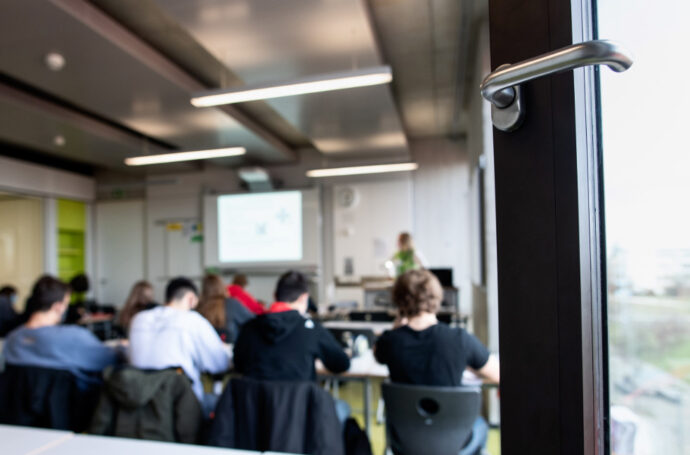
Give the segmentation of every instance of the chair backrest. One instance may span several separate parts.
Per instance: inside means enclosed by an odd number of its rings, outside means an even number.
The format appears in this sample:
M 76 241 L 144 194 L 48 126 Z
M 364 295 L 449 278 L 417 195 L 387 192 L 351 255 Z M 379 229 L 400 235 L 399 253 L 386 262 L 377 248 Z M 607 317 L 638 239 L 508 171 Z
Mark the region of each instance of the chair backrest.
M 96 403 L 99 387 L 84 389 L 77 386 L 75 377 L 68 371 L 39 367 L 7 364 L 5 370 L 0 376 L 0 423 L 75 431 L 80 432 L 85 430 Z
M 173 442 L 197 443 L 202 420 L 201 406 L 192 389 L 191 382 L 180 367 L 160 370 L 149 370 L 139 369 L 129 366 L 107 367 L 103 374 L 105 381 L 98 405 L 93 415 L 89 431 L 93 434 Z
M 333 399 L 329 394 L 315 383 L 308 382 L 259 381 L 246 378 L 233 378 L 227 386 L 216 407 L 216 411 L 209 435 L 208 444 L 221 447 L 262 451 L 272 451 L 318 455 L 344 455 L 344 447 L 342 427 L 338 420 Z
M 479 415 L 481 398 L 479 388 L 471 387 L 451 387 L 419 386 L 388 383 L 384 383 L 381 388 L 386 410 L 386 428 L 388 445 L 395 454 L 406 455 L 431 454 L 440 455 L 457 455 L 471 436 L 473 424 Z

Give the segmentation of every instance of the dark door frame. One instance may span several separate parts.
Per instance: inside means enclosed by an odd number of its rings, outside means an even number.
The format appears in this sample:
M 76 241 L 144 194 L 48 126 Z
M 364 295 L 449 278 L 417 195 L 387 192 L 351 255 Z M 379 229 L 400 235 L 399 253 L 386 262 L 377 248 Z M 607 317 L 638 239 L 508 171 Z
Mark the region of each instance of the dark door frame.
M 605 454 L 606 375 L 604 358 L 606 337 L 603 313 L 602 211 L 597 136 L 595 70 L 590 69 L 550 76 L 523 85 L 527 112 L 524 124 L 516 131 L 507 134 L 494 129 L 501 383 L 501 437 L 503 454 Z M 591 4 L 577 0 L 489 0 L 491 55 L 492 68 L 515 62 L 594 37 Z

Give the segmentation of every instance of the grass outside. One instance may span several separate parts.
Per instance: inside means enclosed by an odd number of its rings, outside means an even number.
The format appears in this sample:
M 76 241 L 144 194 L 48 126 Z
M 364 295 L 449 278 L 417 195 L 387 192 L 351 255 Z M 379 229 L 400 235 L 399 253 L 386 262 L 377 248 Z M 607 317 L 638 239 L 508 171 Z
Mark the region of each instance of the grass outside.
M 640 360 L 663 370 L 690 385 L 690 313 L 690 300 L 686 299 L 666 297 L 629 296 L 631 297 L 611 297 L 609 316 L 609 336 L 611 353 L 620 357 Z

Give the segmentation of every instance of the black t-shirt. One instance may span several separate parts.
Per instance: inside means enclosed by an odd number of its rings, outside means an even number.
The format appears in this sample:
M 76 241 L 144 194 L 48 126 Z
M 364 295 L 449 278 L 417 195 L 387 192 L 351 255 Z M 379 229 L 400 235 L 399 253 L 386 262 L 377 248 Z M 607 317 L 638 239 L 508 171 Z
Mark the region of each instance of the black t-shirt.
M 392 382 L 421 385 L 450 386 L 462 386 L 462 375 L 467 366 L 477 370 L 485 365 L 489 357 L 489 352 L 477 338 L 460 328 L 450 328 L 447 324 L 439 323 L 421 331 L 416 331 L 407 326 L 403 326 L 391 331 L 386 331 L 377 341 L 375 354 L 377 362 L 388 365 Z

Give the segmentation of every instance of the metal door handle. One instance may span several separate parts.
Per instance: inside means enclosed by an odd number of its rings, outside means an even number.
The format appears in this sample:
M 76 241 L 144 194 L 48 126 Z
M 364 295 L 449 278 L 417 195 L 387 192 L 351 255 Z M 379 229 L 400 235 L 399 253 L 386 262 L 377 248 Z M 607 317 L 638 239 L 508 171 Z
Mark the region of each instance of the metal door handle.
M 480 86 L 482 96 L 492 103 L 492 118 L 495 127 L 503 131 L 512 131 L 518 128 L 524 117 L 524 102 L 521 95 L 520 84 L 548 75 L 590 65 L 605 65 L 616 72 L 626 71 L 633 63 L 631 54 L 617 43 L 606 40 L 595 40 L 569 46 L 514 64 L 506 64 L 499 67 L 485 78 Z

